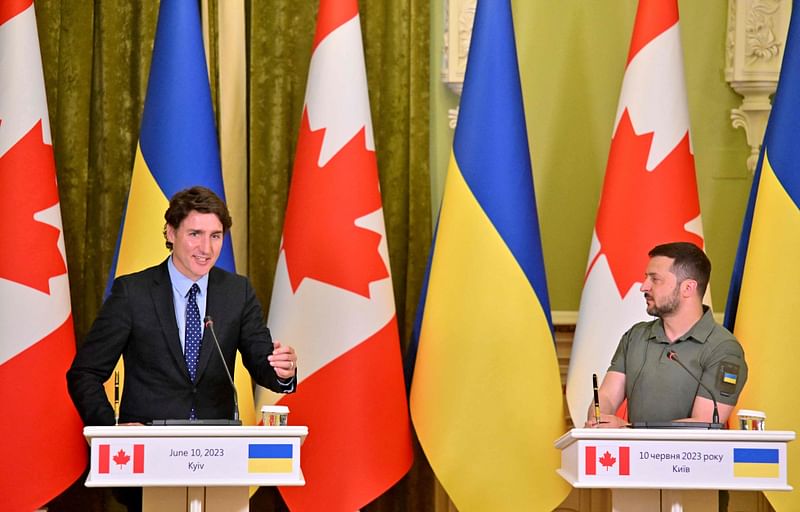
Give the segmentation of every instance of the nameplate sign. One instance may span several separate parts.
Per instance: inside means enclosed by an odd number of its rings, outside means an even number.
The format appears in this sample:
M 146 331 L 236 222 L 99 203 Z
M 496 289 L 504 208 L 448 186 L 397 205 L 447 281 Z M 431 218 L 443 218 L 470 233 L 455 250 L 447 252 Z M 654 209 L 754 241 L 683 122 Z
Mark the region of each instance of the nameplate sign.
M 726 489 L 790 490 L 787 481 L 787 441 L 793 439 L 794 433 L 784 439 L 769 439 L 768 434 L 752 435 L 739 433 L 715 432 L 706 433 L 653 431 L 642 436 L 641 431 L 626 430 L 616 435 L 603 436 L 602 428 L 586 434 L 583 429 L 575 429 L 572 442 L 562 442 L 562 466 L 559 473 L 576 487 L 623 488 Z
M 113 429 L 113 436 L 95 432 L 85 433 L 91 444 L 91 469 L 86 485 L 90 487 L 99 486 L 232 486 L 255 485 L 303 485 L 304 481 L 300 465 L 300 449 L 307 430 L 303 427 L 98 427 L 106 430 Z

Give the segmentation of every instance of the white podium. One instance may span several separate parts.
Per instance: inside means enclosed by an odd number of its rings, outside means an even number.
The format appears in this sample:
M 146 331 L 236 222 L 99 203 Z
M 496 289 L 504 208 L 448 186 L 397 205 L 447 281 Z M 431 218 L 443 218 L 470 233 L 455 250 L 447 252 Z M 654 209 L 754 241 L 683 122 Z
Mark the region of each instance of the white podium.
M 554 443 L 561 450 L 562 460 L 558 473 L 575 488 L 611 488 L 613 511 L 665 510 L 672 511 L 717 510 L 718 490 L 793 490 L 787 483 L 787 443 L 795 439 L 795 433 L 790 431 L 762 431 L 670 429 L 575 429 L 566 433 Z
M 116 426 L 112 427 L 85 427 L 84 434 L 91 446 L 90 472 L 85 485 L 89 487 L 143 487 L 143 511 L 245 511 L 249 510 L 249 486 L 305 485 L 300 463 L 300 446 L 309 432 L 306 426 L 263 427 L 221 426 Z

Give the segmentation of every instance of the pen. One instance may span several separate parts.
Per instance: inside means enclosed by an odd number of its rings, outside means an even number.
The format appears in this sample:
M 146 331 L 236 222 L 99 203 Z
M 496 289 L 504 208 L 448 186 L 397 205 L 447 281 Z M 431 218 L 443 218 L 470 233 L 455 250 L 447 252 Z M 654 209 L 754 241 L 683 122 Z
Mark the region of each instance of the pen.
M 593 376 L 593 389 L 594 405 L 596 424 L 601 424 L 600 417 L 600 411 L 599 396 L 597 375 L 596 372 Z
M 115 370 L 114 375 L 114 403 L 115 421 L 115 425 L 118 425 L 119 415 L 119 372 Z

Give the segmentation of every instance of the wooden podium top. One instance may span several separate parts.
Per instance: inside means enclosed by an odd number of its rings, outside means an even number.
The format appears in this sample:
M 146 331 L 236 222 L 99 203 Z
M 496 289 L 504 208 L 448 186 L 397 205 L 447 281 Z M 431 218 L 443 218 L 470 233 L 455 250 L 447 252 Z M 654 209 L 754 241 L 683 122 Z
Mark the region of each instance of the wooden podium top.
M 734 430 L 716 430 L 683 428 L 677 429 L 635 429 L 627 428 L 615 429 L 593 428 L 575 428 L 562 435 L 555 443 L 555 448 L 562 449 L 577 440 L 625 440 L 692 441 L 769 442 L 787 442 L 795 440 L 796 434 L 792 431 L 756 431 Z
M 121 425 L 119 426 L 95 426 L 85 427 L 83 432 L 88 441 L 96 437 L 111 438 L 124 438 L 183 437 L 297 437 L 304 439 L 308 434 L 308 426 L 167 426 Z

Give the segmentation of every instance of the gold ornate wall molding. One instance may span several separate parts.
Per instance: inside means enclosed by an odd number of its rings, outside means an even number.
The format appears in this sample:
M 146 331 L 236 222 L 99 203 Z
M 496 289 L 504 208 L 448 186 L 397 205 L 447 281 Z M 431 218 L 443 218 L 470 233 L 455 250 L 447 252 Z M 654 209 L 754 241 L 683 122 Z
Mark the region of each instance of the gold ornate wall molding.
M 461 93 L 471 38 L 477 0 L 447 0 L 444 4 L 445 11 L 444 16 L 444 35 L 442 77 L 444 83 L 457 94 Z
M 755 170 L 759 153 L 771 107 L 771 97 L 776 90 L 785 44 L 791 8 L 791 0 L 729 0 L 725 74 L 726 81 L 744 99 L 739 108 L 732 109 L 731 116 L 733 128 L 744 128 L 747 142 L 751 149 L 746 164 L 750 173 Z
M 457 95 L 461 94 L 475 15 L 477 0 L 447 0 L 443 2 L 444 10 L 444 20 L 441 80 L 447 87 Z M 457 123 L 458 107 L 448 109 L 448 120 L 450 129 L 454 130 Z

